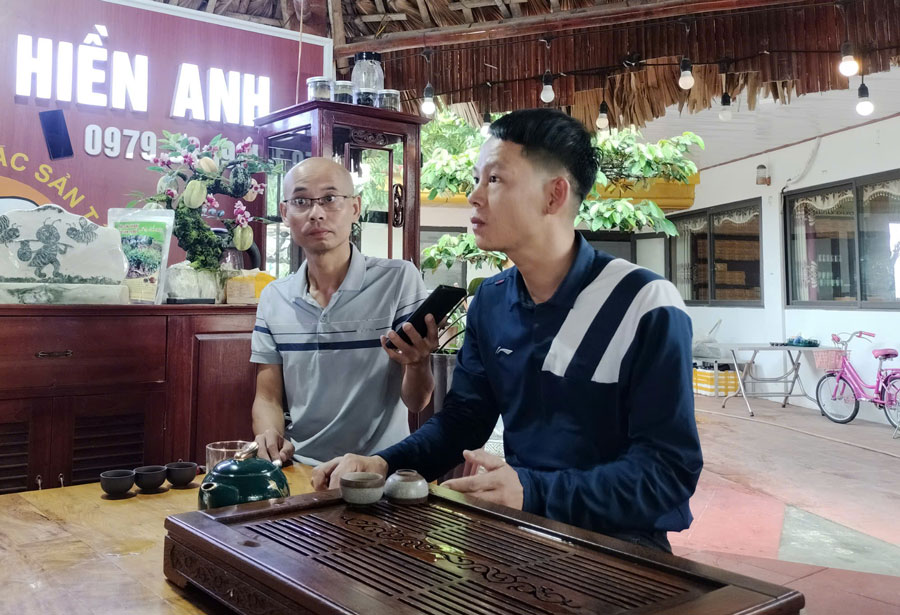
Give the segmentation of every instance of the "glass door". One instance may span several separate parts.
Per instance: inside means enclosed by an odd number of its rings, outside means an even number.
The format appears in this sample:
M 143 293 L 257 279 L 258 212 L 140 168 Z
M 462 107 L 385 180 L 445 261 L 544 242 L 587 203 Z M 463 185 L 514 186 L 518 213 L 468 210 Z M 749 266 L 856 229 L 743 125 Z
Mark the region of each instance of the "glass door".
M 266 180 L 266 216 L 275 223 L 266 225 L 266 252 L 264 260 L 266 272 L 278 278 L 286 276 L 298 268 L 302 258 L 298 247 L 293 244 L 289 229 L 281 221 L 279 205 L 284 198 L 283 191 L 283 177 L 294 165 L 312 156 L 312 145 L 311 130 L 309 126 L 304 126 L 285 133 L 273 136 L 268 139 L 268 160 L 282 163 L 281 173 L 268 173 Z
M 333 145 L 334 159 L 342 164 L 351 172 L 356 192 L 361 196 L 362 211 L 359 223 L 353 234 L 352 239 L 360 251 L 369 256 L 384 258 L 402 258 L 404 221 L 403 167 L 404 141 L 402 136 L 374 132 L 354 127 L 335 125 L 333 131 Z

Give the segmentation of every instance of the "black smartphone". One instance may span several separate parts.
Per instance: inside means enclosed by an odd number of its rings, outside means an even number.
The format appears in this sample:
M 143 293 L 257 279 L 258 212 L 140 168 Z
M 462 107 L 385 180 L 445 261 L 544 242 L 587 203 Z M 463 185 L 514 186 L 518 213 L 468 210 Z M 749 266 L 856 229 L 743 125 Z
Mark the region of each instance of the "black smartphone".
M 425 321 L 426 315 L 431 314 L 438 325 L 465 297 L 466 289 L 445 285 L 439 285 L 411 315 L 404 321 L 398 324 L 394 330 L 404 342 L 411 343 L 408 337 L 402 329 L 403 324 L 407 322 L 411 323 L 417 332 L 424 337 L 427 333 L 427 327 Z M 386 344 L 387 348 L 395 349 L 394 345 L 389 339 Z
M 73 150 L 62 109 L 39 112 L 39 117 L 50 159 L 56 159 L 69 157 L 73 156 Z

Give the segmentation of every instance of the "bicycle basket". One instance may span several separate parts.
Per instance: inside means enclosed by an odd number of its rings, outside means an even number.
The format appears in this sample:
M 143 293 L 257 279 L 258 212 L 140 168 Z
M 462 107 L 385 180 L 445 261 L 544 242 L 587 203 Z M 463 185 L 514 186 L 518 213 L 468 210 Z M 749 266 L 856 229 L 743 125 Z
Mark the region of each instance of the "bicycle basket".
M 841 361 L 843 357 L 847 355 L 847 351 L 832 349 L 825 350 L 818 350 L 813 352 L 814 359 L 816 367 L 827 371 L 834 370 L 839 370 L 841 367 Z

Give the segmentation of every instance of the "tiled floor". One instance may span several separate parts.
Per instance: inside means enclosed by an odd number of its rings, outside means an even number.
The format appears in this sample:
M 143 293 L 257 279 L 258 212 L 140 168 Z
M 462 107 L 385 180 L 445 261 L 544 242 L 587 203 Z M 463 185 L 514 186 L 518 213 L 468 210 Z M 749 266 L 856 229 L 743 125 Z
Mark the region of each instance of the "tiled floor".
M 891 440 L 892 428 L 858 419 L 849 425 L 836 425 L 812 410 L 795 406 L 786 407 L 764 400 L 751 400 L 756 417 L 749 417 L 741 399 L 732 400 L 722 410 L 721 399 L 698 397 L 696 401 L 698 426 L 704 451 L 705 468 L 691 506 L 695 520 L 690 530 L 669 536 L 676 554 L 804 591 L 807 599 L 806 614 L 900 615 L 900 440 Z

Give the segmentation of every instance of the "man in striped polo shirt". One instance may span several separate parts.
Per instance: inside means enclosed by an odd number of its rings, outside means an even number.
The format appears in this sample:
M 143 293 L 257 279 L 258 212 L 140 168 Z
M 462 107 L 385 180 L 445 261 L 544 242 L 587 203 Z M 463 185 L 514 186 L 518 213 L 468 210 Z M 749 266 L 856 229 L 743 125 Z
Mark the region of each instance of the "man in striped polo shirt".
M 298 271 L 267 286 L 261 295 L 252 340 L 251 362 L 258 363 L 256 396 L 252 407 L 253 427 L 262 457 L 316 464 L 348 451 L 367 455 L 396 443 L 409 434 L 407 409 L 417 413 L 427 404 L 433 389 L 429 352 L 437 345 L 437 329 L 433 319 L 427 320 L 429 331 L 424 340 L 408 323 L 403 327 L 413 344 L 406 344 L 391 330 L 395 323 L 408 317 L 428 295 L 420 275 L 413 263 L 363 256 L 349 241 L 353 223 L 360 218 L 361 204 L 346 168 L 325 158 L 310 158 L 293 167 L 286 175 L 280 213 L 294 240 L 303 250 L 306 259 Z M 388 336 L 398 349 L 382 349 Z M 284 399 L 290 419 L 285 430 Z
M 467 316 L 466 337 L 442 411 L 411 436 L 373 456 L 343 455 L 313 471 L 315 488 L 335 487 L 344 471 L 367 470 L 386 474 L 404 466 L 415 468 L 431 481 L 464 460 L 482 466 L 486 472 L 444 483 L 448 487 L 488 500 L 655 548 L 670 550 L 666 532 L 687 529 L 693 519 L 688 505 L 703 463 L 693 411 L 691 360 L 691 323 L 675 286 L 650 271 L 596 250 L 573 231 L 573 218 L 594 183 L 599 166 L 598 155 L 581 123 L 551 108 L 513 112 L 493 123 L 475 169 L 475 188 L 468 199 L 475 212 L 471 221 L 479 248 L 506 252 L 517 265 L 482 283 Z M 477 450 L 489 436 L 499 414 L 503 417 L 505 461 Z

